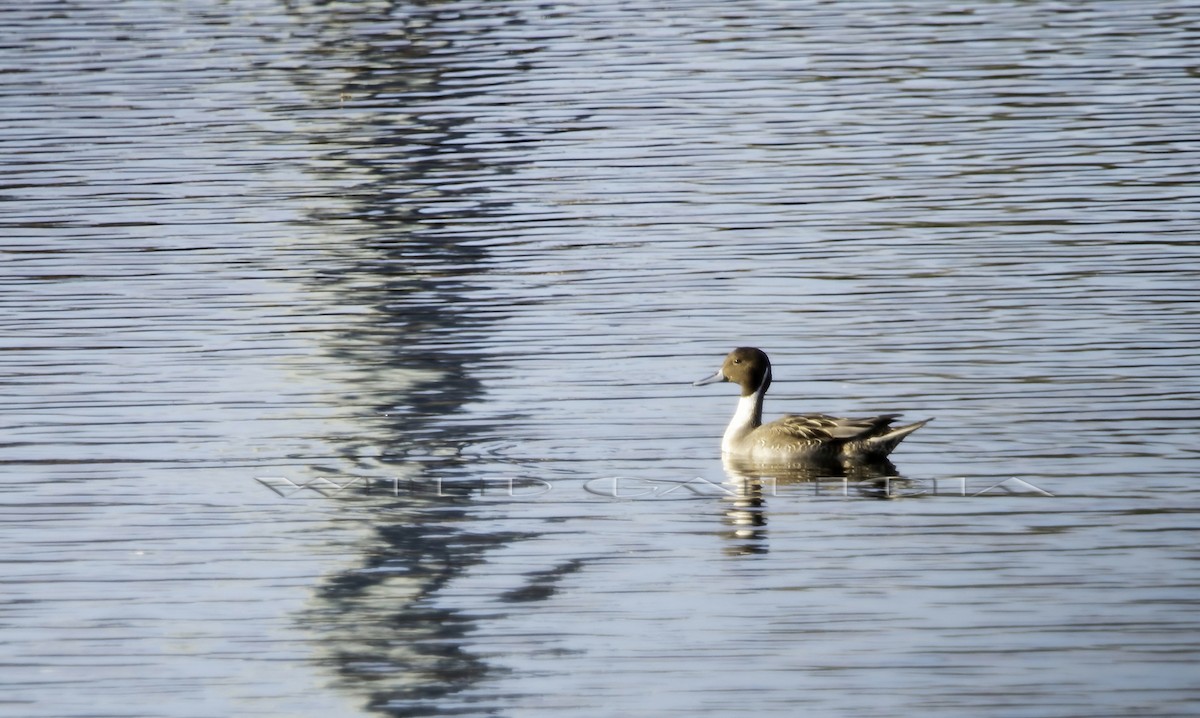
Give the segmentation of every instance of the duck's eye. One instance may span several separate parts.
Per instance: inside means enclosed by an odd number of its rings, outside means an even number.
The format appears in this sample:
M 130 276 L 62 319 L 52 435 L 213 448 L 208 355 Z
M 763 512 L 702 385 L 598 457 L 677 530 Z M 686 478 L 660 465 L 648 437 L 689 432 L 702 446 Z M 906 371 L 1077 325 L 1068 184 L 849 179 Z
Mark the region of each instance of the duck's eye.
M 743 361 L 739 358 L 736 358 L 732 360 L 734 364 L 739 364 Z

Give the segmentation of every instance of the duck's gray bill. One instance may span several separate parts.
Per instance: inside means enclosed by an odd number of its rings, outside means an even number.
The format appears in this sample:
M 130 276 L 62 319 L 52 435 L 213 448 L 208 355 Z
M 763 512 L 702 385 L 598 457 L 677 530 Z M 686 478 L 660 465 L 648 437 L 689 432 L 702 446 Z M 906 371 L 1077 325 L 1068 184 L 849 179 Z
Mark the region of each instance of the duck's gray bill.
M 713 376 L 693 382 L 693 386 L 701 386 L 726 380 L 722 372 L 719 369 Z

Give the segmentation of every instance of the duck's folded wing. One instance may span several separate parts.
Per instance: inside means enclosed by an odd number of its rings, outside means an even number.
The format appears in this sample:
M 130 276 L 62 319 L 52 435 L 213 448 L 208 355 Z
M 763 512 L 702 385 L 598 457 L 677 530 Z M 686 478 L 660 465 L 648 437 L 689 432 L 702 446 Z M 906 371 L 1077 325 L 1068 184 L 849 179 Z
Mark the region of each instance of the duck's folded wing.
M 835 417 L 822 414 L 807 414 L 803 415 L 787 415 L 775 422 L 779 429 L 800 439 L 811 442 L 826 443 L 864 439 L 877 434 L 886 429 L 899 415 L 893 414 L 864 418 L 847 418 Z

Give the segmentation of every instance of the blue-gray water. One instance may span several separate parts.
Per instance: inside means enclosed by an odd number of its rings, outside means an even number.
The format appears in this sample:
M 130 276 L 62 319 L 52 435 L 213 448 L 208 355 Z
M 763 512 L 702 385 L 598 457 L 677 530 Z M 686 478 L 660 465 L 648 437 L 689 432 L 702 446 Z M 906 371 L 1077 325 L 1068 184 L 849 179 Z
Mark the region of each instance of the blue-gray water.
M 737 716 L 1167 716 L 1200 714 L 1197 387 L 1200 346 L 1200 5 L 1193 1 L 739 2 L 269 2 L 33 2 L 0 9 L 3 447 L 0 492 L 0 714 L 16 716 Z M 747 484 L 722 466 L 717 446 L 736 394 L 728 385 L 693 388 L 734 345 L 763 346 L 777 365 L 767 410 L 938 417 L 893 454 L 900 479 L 886 487 L 860 476 Z

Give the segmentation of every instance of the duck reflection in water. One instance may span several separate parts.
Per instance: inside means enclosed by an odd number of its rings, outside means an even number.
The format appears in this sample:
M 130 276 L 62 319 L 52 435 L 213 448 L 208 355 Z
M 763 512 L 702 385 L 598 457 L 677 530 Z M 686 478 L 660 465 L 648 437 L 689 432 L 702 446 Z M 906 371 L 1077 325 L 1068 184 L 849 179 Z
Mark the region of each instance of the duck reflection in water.
M 721 534 L 735 543 L 725 549 L 728 555 L 767 554 L 767 499 L 784 486 L 810 486 L 812 495 L 849 496 L 851 492 L 859 496 L 884 500 L 896 498 L 895 488 L 908 484 L 909 480 L 899 476 L 895 465 L 888 459 L 881 457 L 868 461 L 793 462 L 783 463 L 760 462 L 724 455 L 722 461 L 726 476 L 723 499 L 726 504 L 724 522 L 729 528 Z

